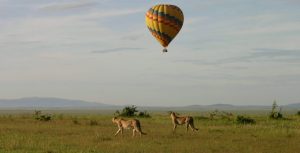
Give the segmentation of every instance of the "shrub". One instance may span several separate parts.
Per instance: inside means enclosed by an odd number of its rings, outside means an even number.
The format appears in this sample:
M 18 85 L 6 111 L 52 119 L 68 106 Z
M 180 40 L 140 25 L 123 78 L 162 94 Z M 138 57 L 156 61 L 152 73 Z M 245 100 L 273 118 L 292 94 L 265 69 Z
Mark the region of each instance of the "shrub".
M 60 114 L 56 115 L 56 118 L 60 120 L 63 120 L 64 119 L 64 115 L 63 114 Z
M 138 112 L 138 115 L 136 116 L 141 117 L 147 118 L 151 117 L 149 113 L 146 111 L 142 112 Z
M 89 124 L 90 126 L 94 126 L 98 125 L 98 122 L 95 120 L 90 120 Z
M 236 119 L 236 122 L 239 124 L 255 124 L 255 120 L 249 117 L 245 117 L 240 115 L 238 115 Z
M 121 114 L 119 110 L 116 110 L 114 114 L 114 116 L 120 116 L 120 114 Z
M 35 117 L 39 117 L 41 115 L 41 111 L 39 110 L 35 110 L 34 115 Z
M 36 110 L 34 114 L 36 120 L 43 121 L 48 121 L 52 120 L 52 115 L 48 114 L 43 114 L 41 113 L 43 112 L 39 111 Z
M 229 120 L 234 120 L 234 115 L 230 112 L 228 112 L 216 110 L 212 112 L 209 114 L 209 117 L 211 120 L 216 119 L 225 119 L 231 121 Z
M 148 111 L 140 112 L 138 111 L 136 106 L 132 105 L 133 106 L 126 106 L 126 107 L 121 110 L 123 111 L 115 110 L 117 111 L 113 114 L 116 116 L 131 117 L 137 116 L 138 117 L 151 117 L 149 113 L 146 112 Z
M 298 116 L 300 116 L 300 109 L 297 113 Z
M 41 115 L 39 118 L 40 121 L 48 121 L 52 120 L 52 116 L 49 114 L 43 114 L 45 115 Z
M 76 118 L 72 118 L 72 120 L 73 124 L 78 125 L 80 124 L 77 118 L 75 117 Z
M 123 108 L 121 112 L 117 110 L 115 113 L 116 114 L 119 116 L 123 116 L 130 117 L 135 116 L 135 113 L 138 112 L 137 107 L 133 105 L 131 106 L 127 106 L 124 108 Z
M 272 109 L 269 116 L 271 119 L 282 119 L 283 117 L 282 113 L 281 112 L 282 108 L 277 105 L 276 101 L 274 101 L 272 107 Z

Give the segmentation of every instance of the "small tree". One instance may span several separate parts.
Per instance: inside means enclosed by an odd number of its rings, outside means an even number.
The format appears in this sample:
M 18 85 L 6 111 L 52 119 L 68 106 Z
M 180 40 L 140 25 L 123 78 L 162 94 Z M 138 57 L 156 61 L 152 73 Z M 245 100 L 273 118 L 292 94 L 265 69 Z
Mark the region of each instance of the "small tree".
M 122 109 L 122 111 L 116 110 L 117 111 L 113 114 L 116 116 L 131 117 L 137 116 L 138 117 L 147 117 L 145 118 L 151 117 L 149 113 L 147 111 L 143 111 L 143 112 L 138 111 L 136 106 L 132 105 L 133 106 L 127 106 Z
M 41 111 L 39 110 L 35 110 L 34 115 L 35 119 L 38 120 L 41 114 Z
M 127 106 L 124 108 L 123 108 L 121 112 L 117 110 L 115 113 L 115 115 L 122 116 L 130 117 L 135 116 L 135 113 L 138 112 L 137 107 L 133 105 L 131 106 Z
M 238 115 L 236 119 L 236 122 L 239 124 L 255 124 L 256 123 L 255 120 L 249 117 L 245 117 L 240 115 Z
M 147 118 L 151 117 L 149 113 L 146 111 L 142 111 L 144 112 L 138 112 L 138 115 L 136 116 L 141 117 Z
M 282 108 L 278 106 L 275 100 L 274 101 L 272 107 L 272 111 L 270 113 L 269 117 L 273 119 L 279 119 L 283 118 L 283 116 L 281 112 L 282 110 Z
M 214 111 L 209 113 L 209 117 L 211 120 L 215 119 L 217 115 L 219 112 L 217 109 L 215 110 Z
M 214 111 L 210 113 L 209 112 L 209 117 L 211 120 L 216 119 L 221 119 L 232 120 L 234 119 L 234 115 L 230 112 L 216 110 Z
M 298 116 L 300 116 L 300 109 L 297 113 Z
M 34 115 L 35 119 L 41 121 L 48 121 L 52 120 L 52 116 L 49 114 L 42 114 L 42 111 L 38 110 L 35 110 Z
M 95 120 L 90 120 L 89 124 L 90 126 L 94 126 L 98 125 L 98 122 Z

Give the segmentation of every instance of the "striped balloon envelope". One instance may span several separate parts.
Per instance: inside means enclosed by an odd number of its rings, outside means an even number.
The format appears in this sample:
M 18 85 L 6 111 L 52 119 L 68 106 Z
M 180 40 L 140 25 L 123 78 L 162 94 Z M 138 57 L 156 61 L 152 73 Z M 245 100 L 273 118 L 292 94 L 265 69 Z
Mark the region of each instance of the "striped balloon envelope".
M 164 4 L 160 4 L 154 6 L 147 11 L 146 16 L 146 24 L 151 33 L 164 48 L 163 52 L 167 52 L 167 48 L 169 44 L 176 36 L 181 29 L 183 25 L 184 20 L 184 16 L 183 13 L 180 8 L 174 5 Z

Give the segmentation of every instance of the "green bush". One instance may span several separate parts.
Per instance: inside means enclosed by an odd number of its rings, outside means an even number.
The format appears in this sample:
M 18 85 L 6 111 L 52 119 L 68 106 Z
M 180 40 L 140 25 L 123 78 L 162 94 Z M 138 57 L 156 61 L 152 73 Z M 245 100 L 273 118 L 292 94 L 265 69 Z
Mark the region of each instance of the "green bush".
M 132 105 L 133 106 L 126 106 L 126 107 L 122 109 L 122 111 L 117 110 L 114 114 L 116 116 L 131 117 L 151 117 L 149 113 L 146 112 L 148 111 L 140 112 L 138 111 L 136 106 Z
M 98 122 L 95 120 L 90 120 L 89 124 L 90 126 L 94 126 L 98 125 Z
M 283 118 L 283 114 L 281 112 L 282 108 L 277 105 L 276 101 L 274 101 L 272 107 L 272 109 L 270 113 L 269 118 L 274 119 L 282 119 Z
M 229 112 L 222 111 L 216 110 L 214 111 L 209 113 L 209 117 L 211 120 L 216 119 L 223 119 L 231 121 L 234 120 L 234 116 L 233 113 Z
M 147 118 L 151 117 L 149 113 L 146 111 L 142 112 L 138 112 L 138 115 L 136 116 L 141 117 Z
M 298 116 L 300 116 L 300 109 L 297 113 Z
M 76 118 L 72 118 L 72 120 L 73 124 L 78 125 L 80 124 L 77 118 L 75 117 Z
M 283 117 L 283 115 L 279 112 L 274 112 L 270 113 L 269 117 L 272 119 L 282 119 Z
M 245 117 L 240 115 L 238 115 L 236 119 L 236 122 L 239 124 L 254 124 L 257 122 L 255 120 L 249 117 Z
M 127 106 L 124 108 L 123 108 L 121 112 L 117 110 L 115 113 L 116 115 L 120 116 L 131 117 L 135 116 L 135 113 L 138 112 L 137 107 L 133 105 L 131 106 Z
M 63 114 L 60 114 L 56 115 L 56 118 L 60 120 L 63 120 L 64 119 L 64 115 Z
M 43 114 L 41 113 L 43 112 L 39 111 L 36 110 L 34 114 L 36 120 L 43 121 L 51 121 L 52 119 L 52 115 L 48 114 Z

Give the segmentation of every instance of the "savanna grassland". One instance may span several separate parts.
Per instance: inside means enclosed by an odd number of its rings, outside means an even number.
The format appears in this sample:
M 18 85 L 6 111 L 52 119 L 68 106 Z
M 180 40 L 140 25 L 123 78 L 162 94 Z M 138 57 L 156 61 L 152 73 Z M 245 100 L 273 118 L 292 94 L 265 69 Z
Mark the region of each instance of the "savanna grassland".
M 148 134 L 141 137 L 132 138 L 132 130 L 125 130 L 124 135 L 112 136 L 117 130 L 116 126 L 112 124 L 111 119 L 114 113 L 96 114 L 65 114 L 61 113 L 57 114 L 52 114 L 52 121 L 39 121 L 35 119 L 33 113 L 13 114 L 0 114 L 0 152 L 3 153 L 300 153 L 300 116 L 294 115 L 287 115 L 285 119 L 276 120 L 270 119 L 265 115 L 261 114 L 250 114 L 246 115 L 256 120 L 256 124 L 251 124 L 245 125 L 236 123 L 235 120 L 221 119 L 208 119 L 204 117 L 195 117 L 195 126 L 200 130 L 196 132 L 189 131 L 187 134 L 183 125 L 178 127 L 176 133 L 172 133 L 172 124 L 168 114 L 165 112 L 151 113 L 152 118 L 139 118 L 142 124 L 142 130 Z M 198 112 L 193 112 L 191 116 L 197 116 Z

